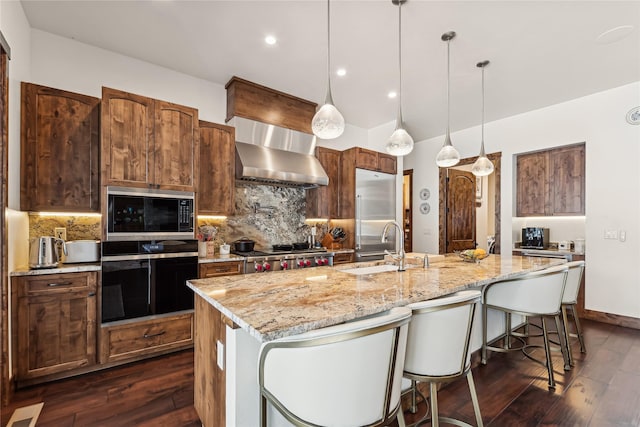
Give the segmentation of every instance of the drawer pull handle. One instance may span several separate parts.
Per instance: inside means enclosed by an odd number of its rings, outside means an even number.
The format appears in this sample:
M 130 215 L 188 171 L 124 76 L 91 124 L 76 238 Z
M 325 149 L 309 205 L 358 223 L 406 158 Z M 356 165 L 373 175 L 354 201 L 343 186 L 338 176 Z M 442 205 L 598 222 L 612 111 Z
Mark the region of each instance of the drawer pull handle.
M 49 283 L 48 285 L 49 287 L 62 286 L 66 286 L 71 285 L 71 282 L 62 282 L 58 283 Z
M 155 334 L 145 334 L 144 333 L 143 338 L 152 338 L 158 336 L 164 335 L 165 333 L 165 331 L 160 332 Z
M 92 297 L 96 295 L 96 293 L 94 292 L 92 292 L 88 294 L 88 297 Z

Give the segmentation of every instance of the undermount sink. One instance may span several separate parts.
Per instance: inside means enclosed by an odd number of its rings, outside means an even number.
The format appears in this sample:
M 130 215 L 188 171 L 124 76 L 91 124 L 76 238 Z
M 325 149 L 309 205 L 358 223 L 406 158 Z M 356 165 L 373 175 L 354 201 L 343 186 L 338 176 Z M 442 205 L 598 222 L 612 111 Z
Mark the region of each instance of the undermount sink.
M 363 275 L 380 273 L 392 271 L 397 271 L 399 266 L 395 265 L 383 264 L 384 265 L 379 265 L 364 267 L 347 269 L 341 270 L 343 272 L 356 275 Z

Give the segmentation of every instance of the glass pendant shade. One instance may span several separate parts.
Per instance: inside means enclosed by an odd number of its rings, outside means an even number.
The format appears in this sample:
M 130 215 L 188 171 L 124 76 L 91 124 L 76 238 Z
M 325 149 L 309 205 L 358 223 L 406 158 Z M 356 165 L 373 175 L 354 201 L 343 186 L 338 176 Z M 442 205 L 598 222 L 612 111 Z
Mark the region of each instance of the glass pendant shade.
M 324 104 L 316 113 L 313 118 L 311 123 L 312 131 L 318 138 L 325 139 L 334 139 L 340 136 L 344 132 L 345 126 L 345 121 L 343 116 L 334 105 L 331 93 L 330 74 L 330 0 L 327 0 L 327 90 Z
M 345 121 L 342 115 L 334 105 L 330 103 L 325 103 L 315 114 L 312 120 L 312 131 L 318 138 L 325 139 L 333 139 L 339 137 L 344 132 L 345 126 Z
M 403 127 L 401 102 L 402 90 L 402 83 L 401 38 L 402 31 L 401 18 L 401 5 L 408 0 L 392 0 L 392 3 L 398 5 L 399 17 L 398 57 L 399 77 L 398 108 L 398 112 L 396 124 L 396 128 L 388 140 L 385 148 L 388 153 L 395 156 L 404 156 L 408 154 L 413 150 L 414 144 L 413 138 L 410 135 Z
M 389 139 L 386 145 L 386 150 L 389 154 L 397 156 L 403 156 L 409 154 L 413 150 L 414 144 L 413 138 L 409 134 L 406 130 L 399 126 L 392 134 Z
M 444 144 L 437 156 L 436 161 L 437 166 L 442 167 L 451 167 L 457 164 L 460 160 L 460 155 L 459 153 L 452 144 L 448 132 Z
M 489 63 L 489 61 L 484 61 L 477 64 L 477 68 L 478 67 L 482 69 L 482 109 L 481 142 L 481 146 L 479 155 L 477 159 L 474 163 L 471 170 L 474 175 L 479 177 L 486 176 L 490 175 L 494 170 L 494 166 L 492 162 L 486 157 L 484 143 L 484 69 Z
M 445 141 L 436 158 L 436 164 L 440 167 L 452 167 L 459 163 L 460 159 L 460 155 L 451 142 L 450 133 L 450 41 L 456 36 L 455 32 L 451 31 L 443 34 L 440 40 L 447 41 L 447 124 Z

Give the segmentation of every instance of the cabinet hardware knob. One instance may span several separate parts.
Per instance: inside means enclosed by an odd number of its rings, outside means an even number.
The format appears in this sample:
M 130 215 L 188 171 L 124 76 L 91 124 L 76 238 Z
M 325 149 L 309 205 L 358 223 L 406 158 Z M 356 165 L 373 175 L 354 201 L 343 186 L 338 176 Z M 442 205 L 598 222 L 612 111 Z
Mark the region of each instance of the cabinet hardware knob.
M 160 332 L 155 334 L 145 334 L 144 333 L 143 338 L 152 338 L 158 336 L 164 335 L 165 333 L 165 331 Z

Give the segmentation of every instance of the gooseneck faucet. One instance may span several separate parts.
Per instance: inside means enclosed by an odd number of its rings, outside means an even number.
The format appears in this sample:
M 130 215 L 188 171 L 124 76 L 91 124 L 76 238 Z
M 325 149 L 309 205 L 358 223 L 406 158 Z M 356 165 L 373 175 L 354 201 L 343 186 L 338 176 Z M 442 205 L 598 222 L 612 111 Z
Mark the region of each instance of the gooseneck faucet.
M 391 221 L 386 223 L 383 229 L 381 239 L 382 244 L 387 241 L 387 236 L 388 230 L 390 226 L 395 226 L 397 230 L 400 242 L 400 247 L 396 254 L 391 253 L 387 250 L 385 250 L 385 253 L 391 256 L 393 259 L 398 261 L 398 271 L 405 271 L 405 260 L 406 256 L 404 248 L 404 234 L 402 229 L 399 224 L 395 221 Z

